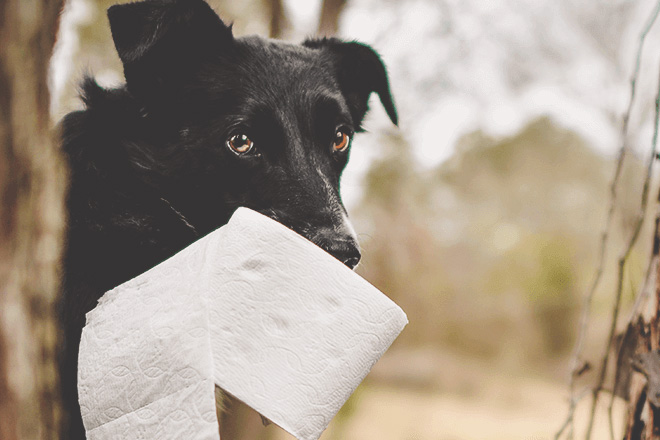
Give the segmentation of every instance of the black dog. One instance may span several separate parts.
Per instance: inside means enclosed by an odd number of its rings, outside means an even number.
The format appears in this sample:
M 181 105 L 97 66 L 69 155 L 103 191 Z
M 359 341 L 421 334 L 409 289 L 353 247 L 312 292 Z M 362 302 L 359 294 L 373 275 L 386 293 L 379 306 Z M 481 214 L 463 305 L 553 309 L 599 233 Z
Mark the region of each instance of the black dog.
M 112 6 L 108 12 L 113 38 L 125 72 L 126 86 L 110 90 L 100 88 L 90 77 L 84 81 L 82 95 L 87 109 L 67 115 L 62 123 L 63 147 L 71 168 L 71 185 L 68 199 L 69 225 L 64 267 L 64 293 L 61 312 L 66 336 L 61 365 L 64 404 L 68 413 L 62 439 L 84 439 L 77 398 L 76 381 L 78 345 L 86 314 L 106 291 L 144 272 L 204 235 L 226 223 L 236 208 L 243 205 L 272 217 L 311 240 L 352 268 L 360 259 L 357 241 L 339 196 L 339 179 L 348 159 L 352 137 L 360 128 L 371 92 L 377 93 L 394 124 L 397 118 L 384 67 L 377 54 L 368 46 L 331 39 L 309 40 L 299 46 L 256 37 L 234 38 L 231 31 L 203 0 L 156 0 Z

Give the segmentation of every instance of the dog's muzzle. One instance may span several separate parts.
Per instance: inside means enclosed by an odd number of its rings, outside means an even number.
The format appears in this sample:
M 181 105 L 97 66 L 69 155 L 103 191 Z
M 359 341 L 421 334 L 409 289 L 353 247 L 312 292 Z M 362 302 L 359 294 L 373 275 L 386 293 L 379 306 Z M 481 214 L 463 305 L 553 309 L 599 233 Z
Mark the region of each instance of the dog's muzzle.
M 355 268 L 361 260 L 361 255 L 356 234 L 348 218 L 344 215 L 341 221 L 334 223 L 326 220 L 325 224 L 331 224 L 332 226 L 313 227 L 313 222 L 300 223 L 295 221 L 281 212 L 273 209 L 269 209 L 262 212 L 264 214 L 272 218 L 303 236 L 333 256 L 351 269 Z

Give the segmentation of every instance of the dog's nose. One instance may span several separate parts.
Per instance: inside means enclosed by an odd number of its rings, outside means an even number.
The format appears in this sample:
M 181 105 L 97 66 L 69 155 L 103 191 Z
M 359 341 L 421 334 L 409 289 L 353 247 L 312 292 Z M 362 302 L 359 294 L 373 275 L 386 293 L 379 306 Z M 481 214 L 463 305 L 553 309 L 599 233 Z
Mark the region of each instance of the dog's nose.
M 361 254 L 357 246 L 353 241 L 343 240 L 324 240 L 318 245 L 322 248 L 351 269 L 354 269 L 358 264 L 361 258 Z

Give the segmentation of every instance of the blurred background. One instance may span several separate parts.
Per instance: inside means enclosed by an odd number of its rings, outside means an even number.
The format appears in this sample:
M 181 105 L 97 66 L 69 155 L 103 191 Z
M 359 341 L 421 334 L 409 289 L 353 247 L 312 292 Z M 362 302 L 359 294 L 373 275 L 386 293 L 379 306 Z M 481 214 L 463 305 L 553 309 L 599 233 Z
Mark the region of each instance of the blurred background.
M 357 135 L 342 185 L 343 197 L 360 237 L 364 257 L 357 271 L 406 310 L 411 322 L 332 423 L 322 439 L 437 440 L 464 439 L 551 439 L 567 415 L 570 354 L 576 339 L 582 300 L 595 273 L 599 242 L 609 203 L 609 186 L 620 144 L 621 117 L 627 106 L 639 35 L 656 0 L 534 0 L 209 0 L 224 21 L 233 22 L 235 35 L 257 34 L 297 41 L 321 33 L 372 44 L 388 67 L 401 122 L 399 128 L 391 126 L 375 96 L 366 124 L 367 133 Z M 76 94 L 77 81 L 89 70 L 103 86 L 116 86 L 124 81 L 104 12 L 115 0 L 67 0 L 51 70 L 52 114 L 54 121 L 81 105 Z M 612 233 L 612 256 L 622 249 L 638 208 L 647 152 L 651 143 L 653 105 L 660 57 L 659 25 L 647 37 L 627 141 L 628 151 Z M 595 296 L 592 321 L 585 344 L 585 359 L 597 360 L 605 345 L 614 292 L 615 260 L 607 259 L 604 278 Z M 648 220 L 625 272 L 622 317 L 626 317 L 642 281 L 651 245 L 652 223 Z M 262 427 L 258 416 L 234 404 L 227 410 L 234 423 L 230 440 L 290 438 L 277 427 Z M 594 438 L 610 438 L 604 419 L 597 417 Z M 584 430 L 586 402 L 576 411 L 578 433 Z M 622 425 L 622 404 L 615 403 L 615 428 Z M 589 385 L 595 373 L 586 372 L 580 380 Z

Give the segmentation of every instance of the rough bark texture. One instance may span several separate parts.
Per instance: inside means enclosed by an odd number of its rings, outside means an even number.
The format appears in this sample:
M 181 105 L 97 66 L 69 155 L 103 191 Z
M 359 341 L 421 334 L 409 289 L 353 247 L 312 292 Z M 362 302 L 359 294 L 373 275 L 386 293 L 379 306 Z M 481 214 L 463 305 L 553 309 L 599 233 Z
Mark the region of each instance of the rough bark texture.
M 346 4 L 346 0 L 324 0 L 322 6 L 320 19 L 319 21 L 318 34 L 324 36 L 332 36 L 338 33 L 339 18 Z
M 660 192 L 659 192 L 656 216 L 652 260 L 656 266 L 656 271 L 654 295 L 648 298 L 648 303 L 645 308 L 645 312 L 638 319 L 637 323 L 629 325 L 624 339 L 629 347 L 635 347 L 631 352 L 630 356 L 623 356 L 618 363 L 617 373 L 629 365 L 630 369 L 629 378 L 625 380 L 617 377 L 616 382 L 620 389 L 627 387 L 628 394 L 621 397 L 628 398 L 628 415 L 626 421 L 626 431 L 624 436 L 625 440 L 660 439 L 660 415 L 658 405 L 660 401 L 659 372 L 657 365 L 660 360 L 660 329 L 659 325 L 660 307 L 660 267 L 657 263 L 660 252 Z
M 49 91 L 47 85 L 47 73 L 63 0 L 0 0 L 0 437 L 4 440 L 57 439 L 59 413 L 56 365 L 57 329 L 55 314 L 58 280 L 57 267 L 63 218 L 64 178 L 52 138 L 49 115 Z

